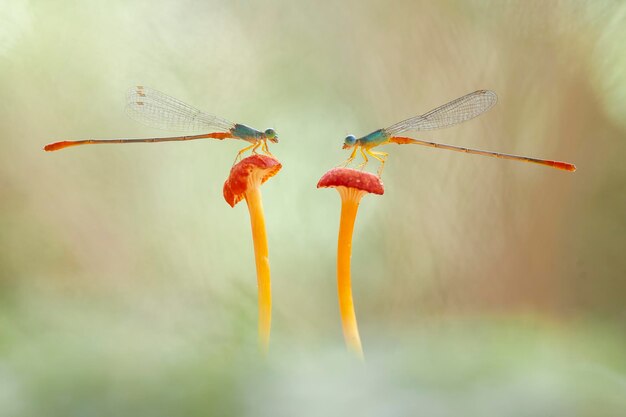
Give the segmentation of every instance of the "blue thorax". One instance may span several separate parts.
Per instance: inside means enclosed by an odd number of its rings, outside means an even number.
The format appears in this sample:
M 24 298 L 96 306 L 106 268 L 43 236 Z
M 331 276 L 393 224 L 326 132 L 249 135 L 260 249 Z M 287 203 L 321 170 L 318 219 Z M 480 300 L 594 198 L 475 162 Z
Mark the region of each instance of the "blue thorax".
M 383 129 L 379 129 L 357 140 L 360 145 L 376 145 L 381 144 L 388 140 L 388 136 Z
M 235 137 L 245 140 L 258 140 L 263 137 L 263 133 L 257 130 L 242 124 L 236 124 L 231 130 L 231 134 Z

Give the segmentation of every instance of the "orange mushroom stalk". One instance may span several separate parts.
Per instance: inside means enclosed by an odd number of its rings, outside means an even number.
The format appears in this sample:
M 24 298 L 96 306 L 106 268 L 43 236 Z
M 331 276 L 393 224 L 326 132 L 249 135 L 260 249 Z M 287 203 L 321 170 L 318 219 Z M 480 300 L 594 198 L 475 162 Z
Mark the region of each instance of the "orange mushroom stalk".
M 269 346 L 271 323 L 271 292 L 269 254 L 260 187 L 263 183 L 276 174 L 282 167 L 279 161 L 269 156 L 255 154 L 244 159 L 232 167 L 229 177 L 224 184 L 223 193 L 226 202 L 232 207 L 245 198 L 249 210 L 254 248 L 257 275 L 258 295 L 258 310 L 259 318 L 258 324 L 259 344 L 263 353 L 267 353 Z
M 363 359 L 363 351 L 358 329 L 351 288 L 351 255 L 352 239 L 355 220 L 361 198 L 368 193 L 381 195 L 385 192 L 383 184 L 378 176 L 367 172 L 348 168 L 334 168 L 323 175 L 317 184 L 317 188 L 336 188 L 342 200 L 342 204 L 338 239 L 337 258 L 337 273 L 338 295 L 342 327 L 346 345 L 358 358 Z

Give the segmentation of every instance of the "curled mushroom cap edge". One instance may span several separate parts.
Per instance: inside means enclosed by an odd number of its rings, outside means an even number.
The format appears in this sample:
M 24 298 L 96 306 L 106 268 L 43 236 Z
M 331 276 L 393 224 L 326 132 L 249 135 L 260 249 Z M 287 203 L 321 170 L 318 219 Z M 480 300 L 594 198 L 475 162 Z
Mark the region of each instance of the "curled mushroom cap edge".
M 277 159 L 264 155 L 255 154 L 244 159 L 232 167 L 228 179 L 224 182 L 223 192 L 224 200 L 232 207 L 245 198 L 246 193 L 253 188 L 257 188 L 264 183 L 270 178 L 278 173 L 283 166 Z

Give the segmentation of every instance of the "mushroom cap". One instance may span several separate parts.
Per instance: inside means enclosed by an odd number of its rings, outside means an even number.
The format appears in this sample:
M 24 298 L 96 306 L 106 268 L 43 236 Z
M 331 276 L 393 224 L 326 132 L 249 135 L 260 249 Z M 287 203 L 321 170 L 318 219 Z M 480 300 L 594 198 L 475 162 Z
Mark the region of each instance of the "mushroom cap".
M 223 194 L 226 201 L 232 208 L 244 198 L 247 191 L 253 187 L 258 187 L 278 172 L 282 168 L 282 164 L 276 159 L 270 156 L 254 154 L 242 160 L 231 168 L 230 174 L 223 187 Z
M 341 186 L 355 189 L 366 192 L 380 195 L 384 194 L 384 186 L 381 180 L 377 175 L 359 170 L 348 168 L 339 167 L 330 170 L 324 174 L 317 184 L 317 188 L 341 187 Z

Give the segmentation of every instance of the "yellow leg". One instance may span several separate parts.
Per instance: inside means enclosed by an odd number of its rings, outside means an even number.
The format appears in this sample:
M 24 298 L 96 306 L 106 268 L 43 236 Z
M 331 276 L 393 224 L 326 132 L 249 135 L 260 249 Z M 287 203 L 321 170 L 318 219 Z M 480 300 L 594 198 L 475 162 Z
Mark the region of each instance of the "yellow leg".
M 354 149 L 351 154 L 350 156 L 344 163 L 340 164 L 340 166 L 345 167 L 351 163 L 354 159 L 355 158 L 358 147 L 354 147 Z
M 388 154 L 389 153 L 383 152 L 379 152 L 371 151 L 370 149 L 366 149 L 367 154 L 380 161 L 382 163 L 381 164 L 378 171 L 378 176 L 380 177 L 384 168 L 384 165 L 386 161 Z
M 261 147 L 262 151 L 268 155 L 273 157 L 273 155 L 269 150 L 266 139 L 263 139 Z
M 258 143 L 255 143 L 242 149 L 238 152 L 234 161 L 233 165 L 237 163 L 243 153 L 252 148 L 254 148 L 253 151 L 254 153 L 254 149 L 259 146 Z
M 367 164 L 369 160 L 367 156 L 362 147 L 360 147 L 359 150 L 364 159 L 364 162 L 363 162 L 357 166 L 357 169 L 364 169 L 365 165 Z

